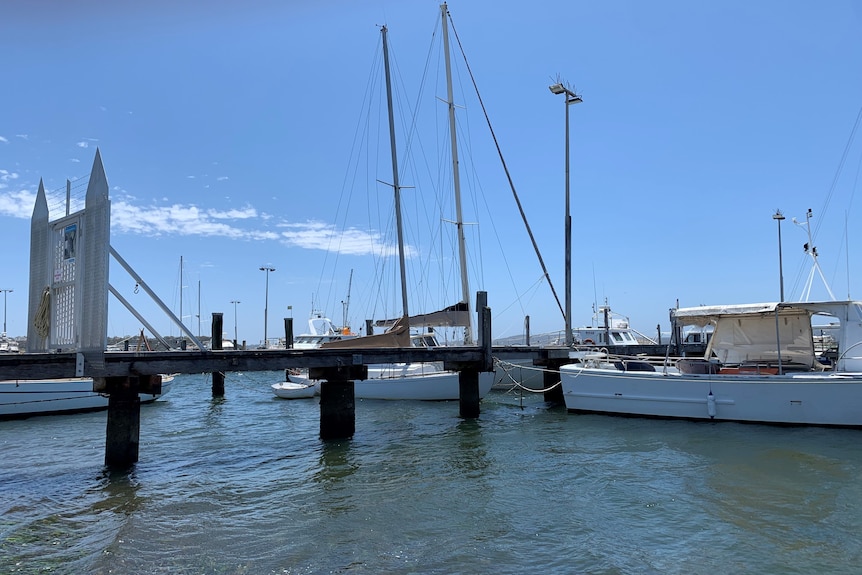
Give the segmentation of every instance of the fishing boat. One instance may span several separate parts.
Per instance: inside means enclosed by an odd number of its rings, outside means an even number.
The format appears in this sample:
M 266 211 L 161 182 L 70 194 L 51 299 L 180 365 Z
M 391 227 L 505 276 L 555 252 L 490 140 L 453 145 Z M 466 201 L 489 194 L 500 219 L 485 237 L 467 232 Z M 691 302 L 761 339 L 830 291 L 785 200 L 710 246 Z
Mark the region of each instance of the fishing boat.
M 561 367 L 561 379 L 565 404 L 569 411 L 701 420 L 752 422 L 778 424 L 862 427 L 862 301 L 823 301 L 819 302 L 788 302 L 694 307 L 674 309 L 671 314 L 674 324 L 713 328 L 703 357 L 685 357 L 659 367 L 637 360 L 613 360 L 599 352 L 582 352 L 572 364 Z M 821 331 L 817 325 L 828 324 L 838 346 L 834 360 L 818 353 L 821 346 L 815 346 L 815 335 Z
M 629 318 L 613 312 L 609 305 L 606 303 L 597 309 L 594 306 L 594 313 L 590 326 L 576 327 L 572 329 L 574 344 L 588 346 L 637 346 L 643 344 L 658 345 L 657 341 L 640 333 L 631 327 Z
M 62 414 L 103 410 L 108 408 L 108 395 L 93 391 L 93 378 L 82 377 L 76 378 L 38 380 L 14 380 L 0 381 L 0 419 L 22 418 L 37 415 Z M 151 403 L 163 397 L 171 388 L 174 375 L 163 375 L 160 394 L 139 394 L 141 404 Z

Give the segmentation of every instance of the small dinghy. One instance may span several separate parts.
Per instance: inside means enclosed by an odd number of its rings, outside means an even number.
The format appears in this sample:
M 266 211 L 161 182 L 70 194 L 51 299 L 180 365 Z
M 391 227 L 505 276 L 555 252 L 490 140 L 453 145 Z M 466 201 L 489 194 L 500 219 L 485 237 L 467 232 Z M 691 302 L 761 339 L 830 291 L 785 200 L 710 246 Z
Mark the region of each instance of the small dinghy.
M 281 398 L 288 399 L 292 399 L 311 398 L 319 394 L 318 385 L 312 382 L 307 383 L 297 383 L 289 381 L 285 381 L 276 384 L 272 384 L 271 386 L 275 395 Z

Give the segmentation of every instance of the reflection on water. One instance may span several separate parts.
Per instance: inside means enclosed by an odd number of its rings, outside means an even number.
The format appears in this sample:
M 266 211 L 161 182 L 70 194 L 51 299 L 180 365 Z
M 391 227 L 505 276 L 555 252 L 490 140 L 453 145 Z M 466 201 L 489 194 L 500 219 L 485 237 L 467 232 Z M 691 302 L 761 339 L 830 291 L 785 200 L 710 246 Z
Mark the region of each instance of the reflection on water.
M 142 410 L 140 461 L 128 474 L 104 470 L 105 413 L 0 422 L 0 573 L 257 573 L 268 574 L 336 572 L 395 573 L 571 573 L 854 572 L 862 557 L 862 481 L 862 447 L 858 431 L 676 422 L 568 414 L 534 399 L 493 392 L 483 401 L 479 420 L 460 419 L 457 403 L 357 401 L 355 437 L 344 441 L 320 441 L 318 401 L 276 399 L 268 386 L 282 374 L 227 374 L 225 398 L 212 398 L 208 376 L 179 376 L 165 402 Z

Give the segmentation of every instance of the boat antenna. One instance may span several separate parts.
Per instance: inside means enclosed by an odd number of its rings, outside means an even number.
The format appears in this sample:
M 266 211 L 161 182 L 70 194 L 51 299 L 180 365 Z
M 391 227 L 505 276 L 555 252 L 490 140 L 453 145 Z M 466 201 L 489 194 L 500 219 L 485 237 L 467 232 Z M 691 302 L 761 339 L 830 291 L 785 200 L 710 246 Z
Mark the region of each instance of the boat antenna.
M 343 307 L 343 317 L 342 328 L 348 327 L 348 313 L 350 301 L 350 297 L 352 285 L 353 269 L 351 269 L 350 273 L 347 293 L 346 300 L 341 302 Z
M 805 253 L 811 257 L 813 263 L 806 282 L 800 301 L 809 301 L 810 294 L 813 282 L 815 271 L 819 274 L 822 281 L 832 301 L 837 301 L 823 273 L 819 263 L 817 250 L 813 243 L 810 221 L 813 216 L 812 209 L 808 208 L 806 215 L 806 223 L 799 222 L 796 218 L 792 218 L 792 222 L 797 225 L 806 227 L 808 238 L 808 242 L 803 245 Z

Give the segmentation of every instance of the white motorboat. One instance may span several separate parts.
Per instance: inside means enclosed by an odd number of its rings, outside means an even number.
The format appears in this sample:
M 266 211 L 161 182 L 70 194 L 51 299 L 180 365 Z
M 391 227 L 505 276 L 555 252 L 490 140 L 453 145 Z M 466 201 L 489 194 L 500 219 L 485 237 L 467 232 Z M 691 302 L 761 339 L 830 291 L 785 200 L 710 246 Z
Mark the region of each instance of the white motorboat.
M 680 358 L 671 365 L 656 367 L 639 360 L 612 360 L 600 353 L 584 354 L 578 362 L 562 367 L 561 375 L 564 398 L 568 411 L 707 420 L 807 425 L 862 426 L 862 301 L 826 301 L 822 302 L 771 303 L 684 308 L 673 310 L 672 315 L 677 325 L 712 326 L 712 334 L 703 358 Z M 814 336 L 816 325 L 826 317 L 839 344 L 834 361 L 817 355 Z
M 19 353 L 19 345 L 18 341 L 12 338 L 7 337 L 7 333 L 2 333 L 0 336 L 0 353 Z
M 293 343 L 293 349 L 315 349 L 326 343 L 359 337 L 354 333 L 347 327 L 337 328 L 329 318 L 325 317 L 319 313 L 314 313 L 308 321 L 308 331 L 295 337 Z
M 108 395 L 93 391 L 93 378 L 76 378 L 37 380 L 14 380 L 0 381 L 0 418 L 17 418 L 35 415 L 62 414 L 108 409 Z M 162 387 L 161 394 L 140 394 L 141 404 L 151 403 L 164 396 L 171 388 L 174 376 L 166 375 L 162 377 Z
M 572 333 L 575 345 L 592 346 L 636 346 L 644 343 L 657 345 L 657 341 L 642 334 L 630 326 L 629 318 L 611 311 L 610 306 L 606 303 L 595 310 L 590 326 L 574 327 Z

